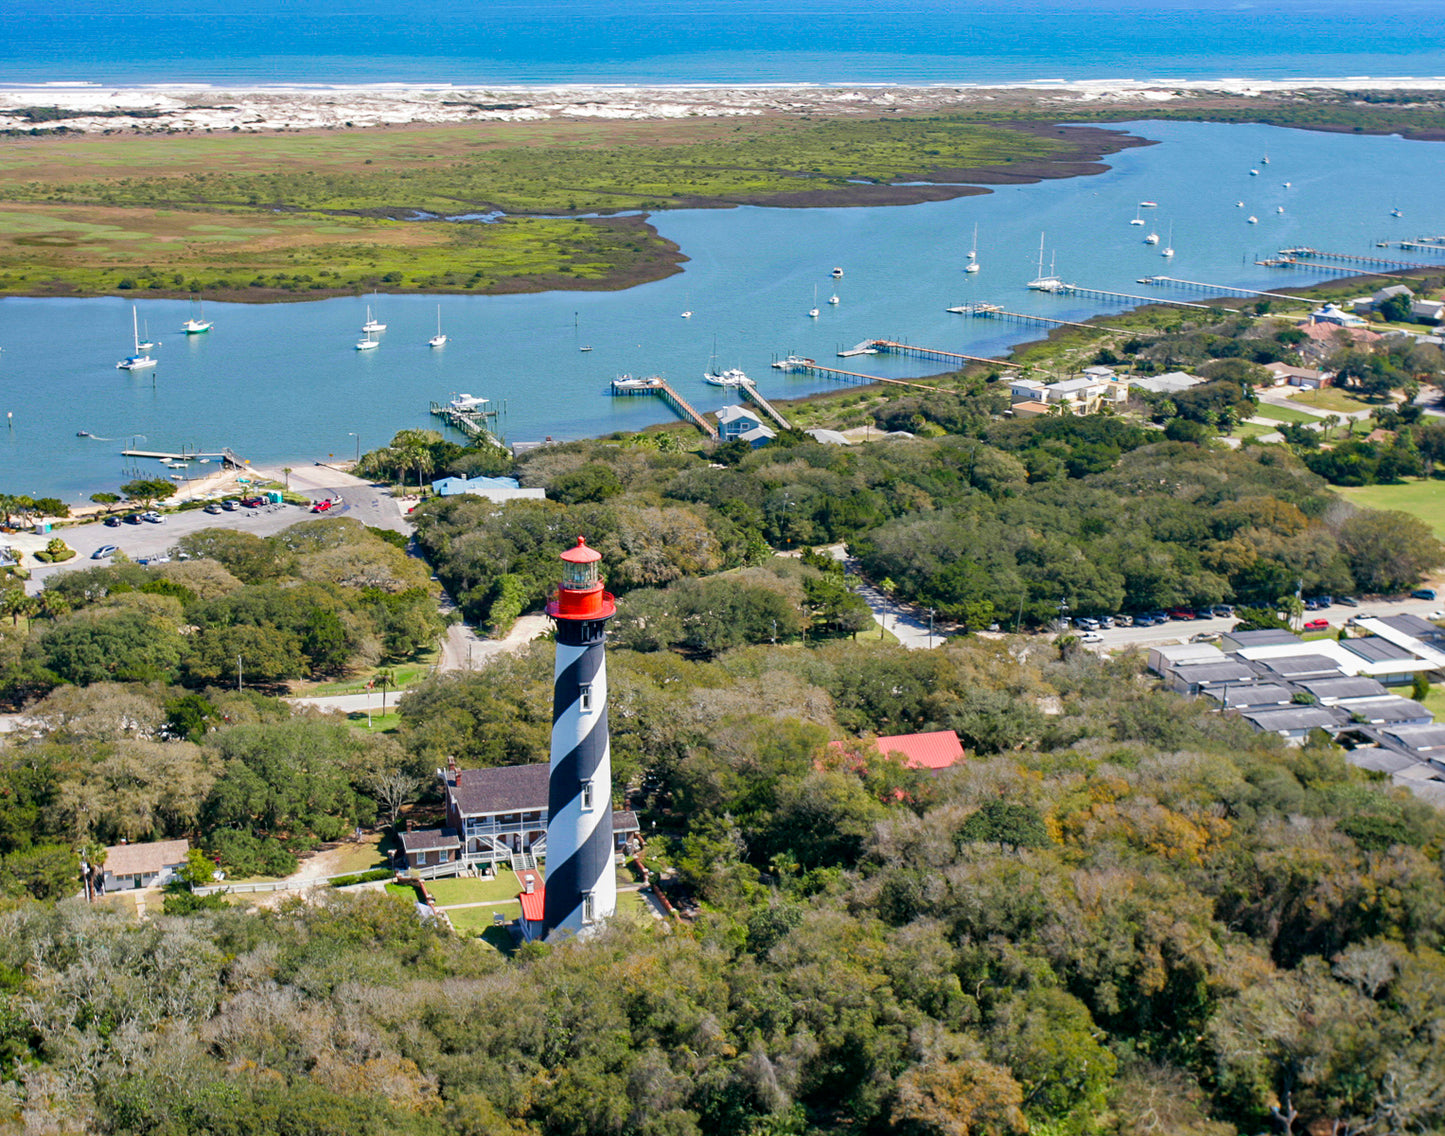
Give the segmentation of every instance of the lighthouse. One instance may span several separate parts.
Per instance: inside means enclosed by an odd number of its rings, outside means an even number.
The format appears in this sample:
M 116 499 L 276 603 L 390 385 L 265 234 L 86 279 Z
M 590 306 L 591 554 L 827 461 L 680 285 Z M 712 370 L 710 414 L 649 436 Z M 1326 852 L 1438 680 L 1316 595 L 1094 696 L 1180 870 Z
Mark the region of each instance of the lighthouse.
M 614 597 L 605 591 L 599 575 L 600 554 L 579 537 L 576 546 L 562 553 L 562 582 L 546 611 L 556 622 L 553 723 L 551 742 L 544 917 L 546 930 L 589 934 L 616 911 L 605 649 L 607 622 L 615 613 Z

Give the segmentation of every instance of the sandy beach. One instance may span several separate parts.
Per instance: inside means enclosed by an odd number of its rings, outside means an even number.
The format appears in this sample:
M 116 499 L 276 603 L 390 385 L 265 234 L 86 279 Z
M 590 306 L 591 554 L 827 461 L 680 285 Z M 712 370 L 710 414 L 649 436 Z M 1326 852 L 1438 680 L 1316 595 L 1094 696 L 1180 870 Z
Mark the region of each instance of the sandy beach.
M 958 110 L 1028 106 L 1066 111 L 1071 107 L 1134 106 L 1260 99 L 1302 100 L 1357 91 L 1420 91 L 1424 102 L 1437 102 L 1445 77 L 1356 77 L 1282 81 L 1240 79 L 1172 82 L 1117 80 L 1049 82 L 1007 86 L 867 86 L 621 87 L 617 86 L 477 87 L 391 85 L 316 87 L 286 86 L 238 88 L 197 85 L 122 87 L 75 83 L 0 88 L 0 129 L 93 133 L 254 132 L 354 129 L 369 127 L 561 120 L 662 120 L 694 117 L 737 118 L 782 114 L 873 115 L 890 112 L 913 115 Z M 33 108 L 56 108 L 62 115 L 38 117 L 25 112 Z

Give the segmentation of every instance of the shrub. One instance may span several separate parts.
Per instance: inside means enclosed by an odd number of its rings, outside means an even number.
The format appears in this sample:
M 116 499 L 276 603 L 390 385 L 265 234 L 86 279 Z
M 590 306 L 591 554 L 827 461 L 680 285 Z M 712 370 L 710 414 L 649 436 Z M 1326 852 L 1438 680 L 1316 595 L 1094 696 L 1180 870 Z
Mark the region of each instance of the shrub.
M 337 877 L 330 881 L 330 885 L 334 888 L 340 888 L 368 882 L 393 879 L 395 874 L 391 869 L 380 868 L 361 873 Z

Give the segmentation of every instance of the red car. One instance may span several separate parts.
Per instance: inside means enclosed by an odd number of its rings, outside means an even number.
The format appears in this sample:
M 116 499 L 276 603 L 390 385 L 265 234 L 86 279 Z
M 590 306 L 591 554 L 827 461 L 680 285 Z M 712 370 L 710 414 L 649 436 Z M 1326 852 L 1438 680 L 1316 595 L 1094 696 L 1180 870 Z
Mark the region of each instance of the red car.
M 1169 611 L 1168 615 L 1170 619 L 1175 620 L 1187 621 L 1197 619 L 1196 613 L 1193 610 L 1185 608 L 1177 608 Z
M 327 499 L 323 499 L 315 502 L 310 510 L 314 513 L 323 513 L 331 509 L 333 505 L 333 501 Z
M 1303 631 L 1318 631 L 1325 630 L 1330 626 L 1326 619 L 1315 619 L 1303 624 Z

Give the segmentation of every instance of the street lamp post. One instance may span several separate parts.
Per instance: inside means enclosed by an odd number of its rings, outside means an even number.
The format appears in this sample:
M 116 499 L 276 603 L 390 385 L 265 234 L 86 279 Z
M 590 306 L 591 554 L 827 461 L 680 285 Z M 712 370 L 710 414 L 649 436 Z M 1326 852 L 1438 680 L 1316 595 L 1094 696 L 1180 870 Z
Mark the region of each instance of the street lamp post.
M 356 463 L 359 464 L 360 448 L 359 433 L 353 432 L 348 432 L 348 435 L 356 439 Z
M 1066 598 L 1061 598 L 1058 605 L 1059 615 L 1060 619 L 1064 626 L 1062 630 L 1067 630 L 1068 624 L 1068 614 L 1070 606 Z
M 933 648 L 934 630 L 934 621 L 935 609 L 931 607 L 928 609 L 929 619 L 929 648 Z

